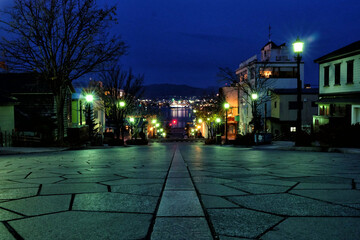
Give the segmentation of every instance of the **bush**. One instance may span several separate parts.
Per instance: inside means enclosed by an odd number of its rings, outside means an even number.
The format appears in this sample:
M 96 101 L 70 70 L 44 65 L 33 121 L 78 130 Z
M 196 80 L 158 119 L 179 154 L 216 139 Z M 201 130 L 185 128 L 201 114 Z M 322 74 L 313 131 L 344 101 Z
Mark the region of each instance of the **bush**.
M 131 145 L 146 145 L 148 144 L 148 140 L 144 139 L 130 139 L 132 140 L 128 140 L 127 139 L 126 144 Z
M 235 141 L 234 140 L 234 145 L 242 145 L 251 146 L 255 144 L 254 141 L 254 135 L 253 133 L 249 133 L 245 135 L 237 135 Z
M 206 145 L 209 145 L 216 144 L 216 139 L 206 139 L 205 142 Z
M 357 124 L 349 126 L 343 125 L 335 125 L 337 126 L 327 124 L 327 125 L 320 126 L 319 132 L 316 134 L 316 138 L 320 143 L 321 145 L 329 147 L 360 147 L 360 143 L 359 139 L 360 133 L 360 124 L 357 123 Z
M 312 146 L 312 142 L 314 141 L 313 136 L 303 131 L 301 131 L 299 135 L 300 136 L 296 136 L 297 144 L 297 146 Z

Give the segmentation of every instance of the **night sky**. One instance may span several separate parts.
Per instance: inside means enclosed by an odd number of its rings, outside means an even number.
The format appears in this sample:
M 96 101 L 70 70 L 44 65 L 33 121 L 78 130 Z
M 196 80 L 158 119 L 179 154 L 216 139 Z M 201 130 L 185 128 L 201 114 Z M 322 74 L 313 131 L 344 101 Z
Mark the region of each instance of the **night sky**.
M 289 47 L 298 35 L 305 43 L 303 58 L 305 62 L 305 83 L 318 84 L 318 66 L 312 60 L 360 39 L 360 0 L 341 1 L 335 0 L 274 0 L 270 1 L 218 0 L 102 0 L 100 4 L 117 4 L 118 24 L 113 27 L 113 31 L 121 35 L 123 40 L 130 46 L 128 56 L 122 57 L 121 62 L 124 67 L 132 67 L 134 72 L 145 75 L 145 84 L 162 83 L 187 84 L 191 86 L 200 87 L 219 85 L 217 78 L 218 67 L 228 67 L 235 70 L 241 62 L 256 54 L 260 54 L 260 50 L 269 40 L 269 25 L 271 25 L 271 40 L 277 44 L 286 42 Z M 12 1 L 0 0 L 1 7 Z

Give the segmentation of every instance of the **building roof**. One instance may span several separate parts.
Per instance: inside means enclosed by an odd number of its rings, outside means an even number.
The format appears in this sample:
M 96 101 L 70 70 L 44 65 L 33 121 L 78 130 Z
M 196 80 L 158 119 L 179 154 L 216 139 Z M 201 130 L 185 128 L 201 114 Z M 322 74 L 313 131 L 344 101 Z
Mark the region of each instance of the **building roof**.
M 360 41 L 356 41 L 356 42 L 350 44 L 346 46 L 336 50 L 319 58 L 314 60 L 315 63 L 322 63 L 338 59 L 338 58 L 342 58 L 350 56 L 357 54 L 360 54 Z
M 39 75 L 35 73 L 0 73 L 0 87 L 2 91 L 9 93 L 51 93 L 51 89 L 50 88 L 46 82 L 40 79 Z
M 270 90 L 276 94 L 281 95 L 290 95 L 297 94 L 297 88 L 293 88 L 289 89 L 276 89 Z M 303 88 L 302 90 L 302 94 L 318 94 L 319 92 L 319 88 Z
M 17 99 L 13 97 L 11 97 L 4 95 L 1 91 L 0 94 L 0 106 L 10 106 L 18 104 Z
M 270 48 L 275 49 L 280 48 L 287 45 L 285 44 L 287 43 L 284 43 L 280 45 L 278 45 L 271 41 L 270 41 L 264 45 L 261 49 L 261 50 L 265 50 L 264 49 L 267 45 L 272 44 L 272 47 Z

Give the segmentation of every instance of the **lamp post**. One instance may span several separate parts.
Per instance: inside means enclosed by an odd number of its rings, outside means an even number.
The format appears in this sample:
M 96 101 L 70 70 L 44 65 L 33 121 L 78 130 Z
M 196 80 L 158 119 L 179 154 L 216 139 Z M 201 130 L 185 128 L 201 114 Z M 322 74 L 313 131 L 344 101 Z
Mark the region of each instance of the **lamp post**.
M 134 117 L 130 117 L 129 120 L 130 124 L 131 136 L 131 140 L 133 137 L 133 128 L 135 121 Z
M 86 118 L 86 125 L 88 125 L 88 130 L 89 140 L 92 141 L 94 129 L 94 125 L 92 117 L 92 113 L 91 104 L 93 102 L 94 98 L 92 94 L 88 94 L 85 96 L 86 104 L 85 116 Z
M 259 122 L 258 118 L 257 109 L 257 103 L 258 95 L 257 93 L 253 93 L 251 94 L 252 104 L 253 120 L 254 125 L 255 141 L 256 145 L 258 141 L 258 134 L 257 134 Z
M 293 44 L 294 52 L 296 53 L 297 69 L 297 111 L 296 130 L 296 135 L 295 146 L 299 146 L 300 144 L 301 127 L 302 123 L 301 108 L 301 94 L 302 84 L 300 78 L 300 66 L 301 58 L 302 58 L 300 54 L 303 52 L 303 47 L 304 43 L 297 37 L 296 41 Z
M 226 111 L 226 117 L 225 122 L 226 120 L 225 127 L 225 144 L 229 143 L 228 142 L 228 129 L 227 125 L 228 119 L 228 109 L 230 108 L 230 104 L 229 103 L 225 103 L 224 106 L 224 107 Z

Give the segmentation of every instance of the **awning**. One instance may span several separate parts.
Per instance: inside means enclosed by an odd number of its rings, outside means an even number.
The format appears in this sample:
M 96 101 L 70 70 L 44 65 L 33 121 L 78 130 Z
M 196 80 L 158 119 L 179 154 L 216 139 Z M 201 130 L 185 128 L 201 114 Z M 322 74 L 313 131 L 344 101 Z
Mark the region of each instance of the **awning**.
M 317 104 L 321 103 L 336 104 L 336 103 L 341 104 L 360 104 L 360 98 L 349 98 L 341 97 L 338 97 L 334 98 L 322 98 L 316 101 Z

